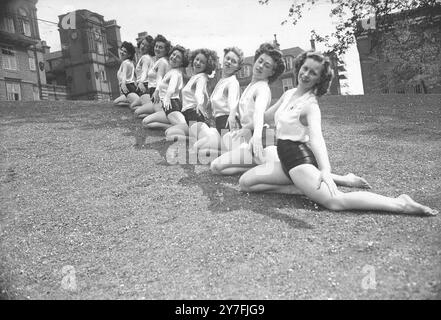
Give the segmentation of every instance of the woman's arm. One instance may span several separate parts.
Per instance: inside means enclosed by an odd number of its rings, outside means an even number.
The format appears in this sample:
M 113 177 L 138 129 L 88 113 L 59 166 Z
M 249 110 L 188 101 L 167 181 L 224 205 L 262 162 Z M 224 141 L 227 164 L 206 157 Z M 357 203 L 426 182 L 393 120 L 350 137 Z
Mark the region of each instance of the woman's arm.
M 200 77 L 196 83 L 195 94 L 195 98 L 197 103 L 196 110 L 198 113 L 203 112 L 203 110 L 205 99 L 204 93 L 206 90 L 207 82 L 207 78 L 205 77 Z
M 275 113 L 278 109 L 284 100 L 286 96 L 286 92 L 285 92 L 274 105 L 269 108 L 265 111 L 264 118 L 265 123 L 272 124 L 274 124 L 274 117 Z
M 173 72 L 170 78 L 169 84 L 166 91 L 163 103 L 164 103 L 164 107 L 167 111 L 171 106 L 171 101 L 170 103 L 171 97 L 177 90 L 177 88 L 179 80 L 179 75 L 177 72 Z
M 146 82 L 147 78 L 147 74 L 151 66 L 152 60 L 148 55 L 144 55 L 141 59 L 142 67 L 141 77 L 140 78 L 142 82 Z
M 138 86 L 142 92 L 146 92 L 147 91 L 147 87 L 146 89 L 143 83 L 147 81 L 147 75 L 149 70 L 151 66 L 152 59 L 149 56 L 145 55 L 140 59 L 141 67 L 141 73 L 140 80 L 138 84 Z
M 325 142 L 322 134 L 321 119 L 321 113 L 318 104 L 314 103 L 307 106 L 306 111 L 306 119 L 308 124 L 311 149 L 317 161 L 318 167 L 321 172 L 320 178 L 318 184 L 318 190 L 323 181 L 328 187 L 331 195 L 335 195 L 337 191 L 337 188 L 332 178 L 331 173 L 331 167 Z
M 123 61 L 122 64 L 121 81 L 121 88 L 124 93 L 127 93 L 128 91 L 126 84 L 127 82 L 127 71 L 128 67 L 126 61 Z
M 167 63 L 163 60 L 161 60 L 158 64 L 158 68 L 156 76 L 156 83 L 159 84 L 162 79 L 167 72 Z
M 240 98 L 240 86 L 236 83 L 230 83 L 227 88 L 228 93 L 227 102 L 228 105 L 230 110 L 229 116 L 227 122 L 228 127 L 229 125 L 230 130 L 238 129 L 238 126 L 236 118 L 239 100 Z
M 255 98 L 255 105 L 253 117 L 254 128 L 245 128 L 248 129 L 254 130 L 253 135 L 250 141 L 250 144 L 252 148 L 252 152 L 258 161 L 263 162 L 263 155 L 262 134 L 264 122 L 264 118 L 265 112 L 271 100 L 271 92 L 269 88 L 265 88 L 265 90 L 257 90 Z
M 163 61 L 165 60 L 161 60 L 158 64 L 158 69 L 156 75 L 156 82 L 157 86 L 155 91 L 153 95 L 153 102 L 155 103 L 159 103 L 160 99 L 159 98 L 159 85 L 167 71 L 167 64 Z

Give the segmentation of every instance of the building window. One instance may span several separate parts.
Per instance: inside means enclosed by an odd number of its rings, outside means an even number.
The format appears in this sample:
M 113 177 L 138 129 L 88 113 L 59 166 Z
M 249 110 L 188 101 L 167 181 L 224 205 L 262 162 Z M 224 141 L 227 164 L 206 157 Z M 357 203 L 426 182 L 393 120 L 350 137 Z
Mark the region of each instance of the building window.
M 293 83 L 292 78 L 288 78 L 286 79 L 282 79 L 282 84 L 284 92 L 286 92 L 288 90 L 293 88 Z
M 286 68 L 285 71 L 289 71 L 289 70 L 293 69 L 293 64 L 294 60 L 292 56 L 287 56 L 283 58 L 285 59 L 284 60 Z
M 105 71 L 101 71 L 101 77 L 103 81 L 107 81 L 106 75 Z
M 31 32 L 30 25 L 29 21 L 23 20 L 23 31 L 25 36 L 31 37 Z
M 246 78 L 251 76 L 251 66 L 249 65 L 243 65 L 242 69 L 238 72 L 238 78 Z
M 0 25 L 0 28 L 6 32 L 15 33 L 14 21 L 13 20 L 11 17 L 3 17 L 2 21 Z
M 20 84 L 18 83 L 6 83 L 6 86 L 7 100 L 14 101 L 22 100 L 21 99 L 21 95 Z
M 25 9 L 21 8 L 19 8 L 18 11 L 20 17 L 22 28 L 22 30 L 21 30 L 23 34 L 29 37 L 31 36 L 31 29 L 28 17 L 27 17 L 28 15 Z
M 1 49 L 2 57 L 2 67 L 3 69 L 12 70 L 18 70 L 17 65 L 17 61 L 15 53 L 12 49 L 8 48 L 3 48 Z
M 30 56 L 29 59 L 29 69 L 32 71 L 36 71 L 36 69 L 35 58 Z

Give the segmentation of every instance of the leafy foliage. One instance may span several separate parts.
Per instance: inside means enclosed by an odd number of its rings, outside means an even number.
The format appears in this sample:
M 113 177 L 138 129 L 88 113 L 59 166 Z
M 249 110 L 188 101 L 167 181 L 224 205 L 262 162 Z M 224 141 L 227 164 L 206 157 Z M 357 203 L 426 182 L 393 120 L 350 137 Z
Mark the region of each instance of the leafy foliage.
M 359 21 L 373 17 L 379 22 L 394 13 L 418 8 L 440 6 L 441 0 L 326 0 L 330 5 L 330 17 L 336 22 L 335 29 L 330 35 L 322 35 L 313 30 L 311 34 L 312 38 L 317 42 L 325 44 L 331 51 L 340 55 L 347 51 L 349 46 L 355 42 L 355 35 L 359 30 L 360 26 Z M 319 0 L 293 0 L 291 5 L 288 10 L 288 15 L 286 19 L 282 21 L 282 24 L 290 23 L 295 26 L 302 18 L 304 13 L 310 10 L 319 3 Z M 270 4 L 270 0 L 257 0 L 262 5 Z

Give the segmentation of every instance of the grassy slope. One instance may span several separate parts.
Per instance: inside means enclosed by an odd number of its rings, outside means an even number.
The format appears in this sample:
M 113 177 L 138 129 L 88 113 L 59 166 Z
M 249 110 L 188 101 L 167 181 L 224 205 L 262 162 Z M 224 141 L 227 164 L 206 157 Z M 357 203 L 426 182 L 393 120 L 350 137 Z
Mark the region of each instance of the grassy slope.
M 135 299 L 241 299 L 332 299 L 347 298 L 352 299 L 441 298 L 441 254 L 440 217 L 430 218 L 361 212 L 334 213 L 318 207 L 303 197 L 238 193 L 237 188 L 238 177 L 213 177 L 203 165 L 168 165 L 165 159 L 169 143 L 164 141 L 162 132 L 145 131 L 127 109 L 115 108 L 106 103 L 74 102 L 0 103 L 1 125 L 0 284 L 3 298 L 58 299 L 100 298 Z M 440 209 L 441 108 L 439 95 L 422 96 L 328 97 L 322 99 L 323 127 L 334 172 L 341 173 L 354 172 L 367 178 L 377 192 L 392 197 L 404 192 L 422 203 Z M 62 288 L 63 266 L 74 266 L 77 288 L 71 291 Z M 364 290 L 361 285 L 366 264 L 375 268 L 376 289 Z

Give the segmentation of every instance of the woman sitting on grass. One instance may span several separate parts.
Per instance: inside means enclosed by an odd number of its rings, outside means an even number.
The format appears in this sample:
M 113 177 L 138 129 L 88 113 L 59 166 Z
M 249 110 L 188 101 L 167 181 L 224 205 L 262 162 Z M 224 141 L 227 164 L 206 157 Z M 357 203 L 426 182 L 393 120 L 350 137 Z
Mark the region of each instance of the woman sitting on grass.
M 170 52 L 171 45 L 169 41 L 162 35 L 158 35 L 154 40 L 153 44 L 155 57 L 155 61 L 151 69 L 147 72 L 148 92 L 151 99 L 149 100 L 140 107 L 137 108 L 134 113 L 140 118 L 144 118 L 148 115 L 160 110 L 162 107 L 160 101 L 159 95 L 159 91 L 157 87 L 160 83 L 165 74 L 169 71 L 170 67 L 168 60 L 168 56 Z
M 229 151 L 214 160 L 211 164 L 211 171 L 217 174 L 232 175 L 244 172 L 258 163 L 262 163 L 263 159 L 263 154 L 262 133 L 264 129 L 264 114 L 271 101 L 271 92 L 268 84 L 276 80 L 285 71 L 285 66 L 282 57 L 282 53 L 269 43 L 263 43 L 255 53 L 252 78 L 251 82 L 246 88 L 240 97 L 238 109 L 238 127 L 240 128 L 224 135 L 223 140 Z M 232 126 L 235 125 L 233 121 Z M 251 139 L 253 142 L 249 143 Z M 253 150 L 249 148 L 252 146 Z
M 143 126 L 152 129 L 165 129 L 171 126 L 169 119 L 170 114 L 181 111 L 182 105 L 179 95 L 180 91 L 183 87 L 183 68 L 188 67 L 188 52 L 184 47 L 177 45 L 171 49 L 169 61 L 171 69 L 169 70 L 161 81 L 156 90 L 159 96 L 159 100 L 161 104 L 161 110 L 158 111 L 144 118 L 142 122 Z
M 150 95 L 148 91 L 148 83 L 147 76 L 155 61 L 154 57 L 153 38 L 149 35 L 148 35 L 138 43 L 138 47 L 142 55 L 137 64 L 135 70 L 137 87 L 136 92 L 139 98 L 132 102 L 129 107 L 133 110 L 142 105 L 150 101 Z
M 166 137 L 169 141 L 175 138 L 186 138 L 190 131 L 195 137 L 199 129 L 208 119 L 207 105 L 208 101 L 207 85 L 208 81 L 208 77 L 216 68 L 218 62 L 218 58 L 215 51 L 207 49 L 199 49 L 192 52 L 190 58 L 190 64 L 192 67 L 193 75 L 182 90 L 182 110 L 171 112 L 168 116 L 168 120 L 173 126 L 166 130 Z
M 245 90 L 240 98 L 238 111 L 239 111 L 238 125 L 241 129 L 233 131 L 224 135 L 223 141 L 226 146 L 230 150 L 214 160 L 211 164 L 211 171 L 216 174 L 227 175 L 233 175 L 245 172 L 251 168 L 266 161 L 272 162 L 274 153 L 264 151 L 266 156 L 264 159 L 263 145 L 264 143 L 269 145 L 274 142 L 266 138 L 268 130 L 264 129 L 264 120 L 265 112 L 269 105 L 271 100 L 271 93 L 267 82 L 274 82 L 284 71 L 285 67 L 282 57 L 282 53 L 271 44 L 265 43 L 260 46 L 255 55 L 255 62 L 253 69 L 252 81 Z M 343 176 L 333 174 L 332 176 L 336 183 L 343 186 L 351 187 L 370 188 L 366 180 L 351 173 Z
M 242 50 L 236 47 L 224 48 L 224 54 L 222 72 L 222 77 L 216 85 L 210 97 L 211 108 L 215 117 L 216 128 L 210 128 L 205 123 L 201 123 L 197 137 L 198 139 L 194 145 L 194 148 L 204 155 L 208 153 L 219 156 L 219 150 L 226 150 L 222 143 L 222 136 L 231 129 L 237 129 L 237 122 L 236 120 L 238 104 L 240 97 L 240 86 L 235 74 L 241 69 L 244 59 Z
M 304 195 L 328 209 L 337 211 L 344 210 L 375 210 L 410 214 L 437 215 L 437 211 L 416 202 L 407 195 L 401 195 L 395 199 L 368 192 L 356 192 L 344 193 L 338 190 L 331 173 L 331 169 L 326 146 L 323 137 L 321 127 L 321 114 L 317 99 L 327 92 L 333 76 L 330 60 L 318 52 L 305 52 L 296 59 L 294 74 L 298 81 L 298 88 L 289 90 L 265 113 L 265 120 L 273 119 L 276 127 L 277 147 L 277 155 L 276 160 L 253 168 L 242 175 L 239 182 L 241 190 L 247 192 L 264 192 L 298 194 Z M 267 151 L 273 154 L 275 147 L 269 147 Z
M 120 51 L 120 55 L 122 62 L 119 69 L 117 73 L 117 77 L 119 82 L 121 93 L 120 97 L 114 100 L 114 105 L 125 106 L 135 101 L 139 97 L 136 93 L 135 76 L 135 68 L 134 64 L 135 54 L 135 49 L 133 45 L 129 42 L 124 41 L 121 46 Z

